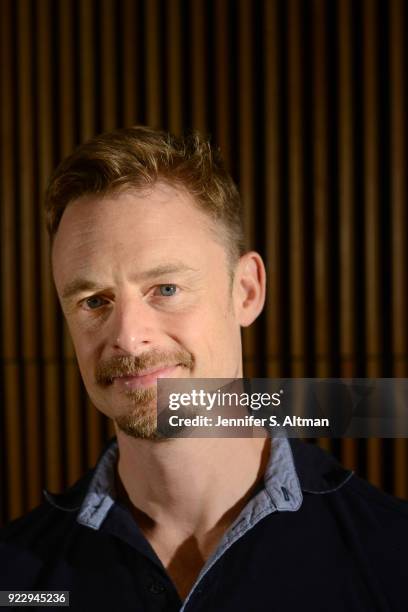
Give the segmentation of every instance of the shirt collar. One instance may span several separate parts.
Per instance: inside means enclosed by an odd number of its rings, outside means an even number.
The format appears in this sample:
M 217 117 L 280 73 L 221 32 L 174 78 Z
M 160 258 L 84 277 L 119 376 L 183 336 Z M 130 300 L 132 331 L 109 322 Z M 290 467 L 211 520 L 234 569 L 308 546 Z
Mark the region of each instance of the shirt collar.
M 351 477 L 352 472 L 343 468 L 333 457 L 315 445 L 307 444 L 296 439 L 279 437 L 271 439 L 272 450 L 264 477 L 264 489 L 278 511 L 296 511 L 302 503 L 302 491 L 306 493 L 323 494 L 338 490 Z M 113 439 L 103 453 L 95 468 L 65 493 L 57 496 L 44 491 L 47 501 L 57 508 L 69 512 L 78 512 L 77 522 L 93 529 L 99 529 L 116 499 L 115 482 L 115 470 L 118 454 L 117 439 Z

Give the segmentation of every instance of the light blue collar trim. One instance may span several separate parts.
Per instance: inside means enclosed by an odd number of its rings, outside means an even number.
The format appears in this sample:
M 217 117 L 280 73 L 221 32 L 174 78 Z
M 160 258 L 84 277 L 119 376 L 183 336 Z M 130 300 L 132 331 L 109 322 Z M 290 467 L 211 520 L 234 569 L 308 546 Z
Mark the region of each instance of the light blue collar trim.
M 118 447 L 117 442 L 115 439 L 109 446 L 97 464 L 93 477 L 89 485 L 87 493 L 81 505 L 77 518 L 78 523 L 96 530 L 100 528 L 110 509 L 115 502 L 116 495 L 115 486 L 115 470 L 118 454 Z
M 248 529 L 269 513 L 276 511 L 296 511 L 301 505 L 303 498 L 299 482 L 294 465 L 292 453 L 288 440 L 284 437 L 271 439 L 271 450 L 270 457 L 264 478 L 264 489 L 252 498 L 226 533 L 220 545 L 224 542 L 229 546 Z M 97 465 L 86 495 L 81 505 L 77 518 L 78 523 L 96 530 L 100 528 L 116 498 L 115 483 L 115 468 L 118 456 L 118 443 L 114 439 L 102 456 Z

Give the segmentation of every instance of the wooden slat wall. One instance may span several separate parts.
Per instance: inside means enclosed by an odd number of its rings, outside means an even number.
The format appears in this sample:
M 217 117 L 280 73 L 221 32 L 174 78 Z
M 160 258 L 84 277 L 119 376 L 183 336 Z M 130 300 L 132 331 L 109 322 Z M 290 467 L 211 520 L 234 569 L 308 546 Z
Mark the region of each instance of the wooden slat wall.
M 390 115 L 390 149 L 392 164 L 390 171 L 392 245 L 391 245 L 392 279 L 393 292 L 391 329 L 393 361 L 393 375 L 397 377 L 407 377 L 407 349 L 408 327 L 407 319 L 408 305 L 407 273 L 408 247 L 405 230 L 408 223 L 407 198 L 408 193 L 406 171 L 408 161 L 406 131 L 400 127 L 406 125 L 406 105 L 408 101 L 406 83 L 407 66 L 406 57 L 406 8 L 404 0 L 396 0 L 390 7 L 389 27 L 390 37 L 390 95 L 392 111 Z M 408 440 L 401 439 L 395 441 L 393 462 L 395 466 L 394 479 L 395 494 L 402 497 L 407 496 L 408 466 Z M 405 21 L 401 18 L 405 9 Z
M 268 307 L 258 323 L 244 334 L 244 358 L 247 376 L 392 376 L 407 377 L 408 310 L 407 181 L 407 127 L 408 11 L 405 0 L 310 0 L 30 0 L 3 0 L 0 9 L 1 227 L 1 306 L 0 523 L 17 516 L 39 503 L 43 486 L 58 491 L 75 481 L 94 461 L 113 428 L 92 407 L 84 392 L 70 339 L 61 317 L 52 283 L 42 198 L 51 171 L 76 145 L 102 130 L 142 123 L 178 131 L 194 128 L 211 135 L 220 147 L 243 196 L 247 243 L 264 254 L 268 269 Z M 317 441 L 374 483 L 401 497 L 408 497 L 408 449 L 407 440 L 322 440 Z
M 352 32 L 353 14 L 350 0 L 338 3 L 336 18 L 338 25 L 337 43 L 338 47 L 338 58 L 336 63 L 338 94 L 338 125 L 337 130 L 338 148 L 338 176 L 337 180 L 338 190 L 339 268 L 338 272 L 339 286 L 339 308 L 337 312 L 339 319 L 339 345 L 341 360 L 339 367 L 341 376 L 352 377 L 357 372 L 354 344 L 356 333 L 354 298 L 354 290 L 356 282 L 356 255 L 355 208 L 355 150 L 353 138 L 356 115 L 354 105 L 352 63 L 353 59 Z M 354 440 L 344 439 L 342 443 L 342 453 L 341 458 L 345 465 L 352 467 L 357 465 L 357 446 Z

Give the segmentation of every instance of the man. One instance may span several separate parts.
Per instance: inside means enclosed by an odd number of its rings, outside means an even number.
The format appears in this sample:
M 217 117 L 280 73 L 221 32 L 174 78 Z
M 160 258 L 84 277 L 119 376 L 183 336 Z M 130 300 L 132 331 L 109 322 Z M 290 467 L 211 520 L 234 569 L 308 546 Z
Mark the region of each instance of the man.
M 346 610 L 408 610 L 406 553 L 408 504 L 384 495 L 346 470 L 318 448 L 283 438 L 164 438 L 156 428 L 156 383 L 158 378 L 242 378 L 241 328 L 250 325 L 263 309 L 265 294 L 265 269 L 259 254 L 243 251 L 239 196 L 217 153 L 199 135 L 182 140 L 148 128 L 136 127 L 99 136 L 81 147 L 58 167 L 47 192 L 48 225 L 52 242 L 52 263 L 56 288 L 70 330 L 83 380 L 94 405 L 115 422 L 116 438 L 104 452 L 96 468 L 63 495 L 46 495 L 45 504 L 3 530 L 0 547 L 0 587 L 4 590 L 70 590 L 70 607 L 76 610 L 165 611 Z

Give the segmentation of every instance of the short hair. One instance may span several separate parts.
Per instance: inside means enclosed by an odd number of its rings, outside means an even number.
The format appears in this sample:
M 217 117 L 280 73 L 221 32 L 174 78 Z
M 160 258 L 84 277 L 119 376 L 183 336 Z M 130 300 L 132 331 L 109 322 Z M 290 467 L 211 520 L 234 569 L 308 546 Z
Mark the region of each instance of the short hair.
M 73 201 L 88 195 L 105 195 L 133 189 L 142 190 L 153 186 L 158 181 L 163 181 L 175 187 L 184 188 L 193 198 L 198 207 L 224 229 L 227 250 L 233 262 L 244 252 L 244 244 L 240 198 L 236 185 L 227 171 L 218 149 L 212 147 L 209 140 L 195 132 L 182 137 L 177 137 L 167 132 L 143 126 L 135 126 L 105 133 L 95 137 L 80 146 L 60 164 L 51 178 L 46 194 L 46 212 L 47 228 L 52 241 L 56 233 L 65 208 Z

